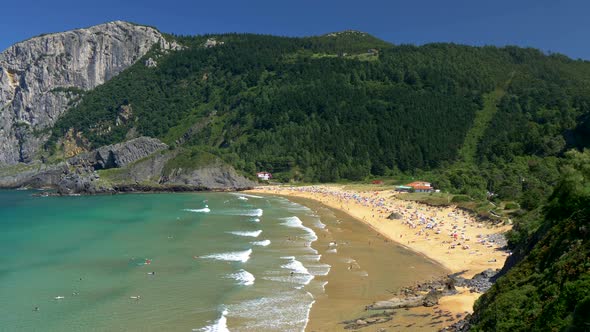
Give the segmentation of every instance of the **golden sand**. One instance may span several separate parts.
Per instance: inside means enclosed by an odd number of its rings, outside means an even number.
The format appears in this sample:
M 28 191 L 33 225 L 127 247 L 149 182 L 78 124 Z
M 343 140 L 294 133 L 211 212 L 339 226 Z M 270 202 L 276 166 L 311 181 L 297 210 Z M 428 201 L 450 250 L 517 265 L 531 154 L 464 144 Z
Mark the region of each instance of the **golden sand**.
M 334 209 L 344 212 L 367 225 L 385 237 L 411 250 L 439 263 L 452 273 L 463 272 L 462 276 L 468 278 L 488 268 L 496 269 L 502 267 L 507 255 L 497 244 L 484 241 L 487 235 L 506 232 L 511 226 L 494 227 L 453 206 L 445 207 L 433 207 L 423 204 L 400 200 L 392 190 L 370 191 L 356 191 L 346 190 L 340 185 L 320 185 L 307 187 L 268 186 L 256 188 L 252 192 L 304 198 L 314 200 Z M 455 313 L 472 312 L 473 303 L 482 294 L 472 293 L 462 288 L 458 295 L 441 298 L 438 308 Z M 400 214 L 402 218 L 394 220 L 386 219 L 393 212 Z M 428 308 L 410 309 L 418 313 L 428 312 Z

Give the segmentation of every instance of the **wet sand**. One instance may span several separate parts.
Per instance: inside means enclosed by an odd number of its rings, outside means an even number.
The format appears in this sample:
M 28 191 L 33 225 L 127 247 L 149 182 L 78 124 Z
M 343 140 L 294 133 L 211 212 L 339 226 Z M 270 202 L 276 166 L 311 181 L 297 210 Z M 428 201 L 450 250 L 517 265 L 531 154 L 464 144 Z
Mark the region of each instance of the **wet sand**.
M 345 330 L 340 322 L 365 314 L 364 307 L 376 300 L 384 300 L 390 297 L 390 292 L 419 280 L 433 279 L 446 275 L 449 271 L 437 263 L 402 247 L 354 219 L 349 215 L 312 200 L 300 198 L 288 198 L 292 201 L 310 207 L 327 227 L 322 231 L 317 232 L 318 239 L 312 246 L 322 255 L 320 261 L 331 266 L 328 276 L 316 277 L 316 281 L 327 281 L 324 294 L 315 294 L 316 300 L 311 311 L 307 331 L 338 331 Z
M 282 187 L 267 187 L 255 189 L 254 192 L 285 196 L 294 201 L 316 210 L 328 226 L 325 234 L 318 233 L 319 240 L 313 245 L 322 255 L 322 261 L 333 266 L 331 272 L 324 278 L 328 282 L 325 295 L 318 298 L 312 309 L 307 331 L 343 331 L 343 325 L 338 322 L 362 316 L 365 306 L 377 300 L 384 300 L 392 297 L 391 291 L 452 273 L 466 271 L 462 276 L 469 277 L 488 268 L 500 268 L 507 256 L 492 244 L 478 241 L 478 237 L 506 231 L 509 227 L 495 228 L 488 227 L 470 216 L 451 207 L 433 208 L 425 205 L 397 200 L 390 191 L 370 192 L 343 191 L 341 187 L 324 185 L 304 188 Z M 453 322 L 433 320 L 433 311 L 440 309 L 456 314 L 470 312 L 474 302 L 481 295 L 463 290 L 458 294 L 440 299 L 439 305 L 431 308 L 413 308 L 409 310 L 398 310 L 391 322 L 363 328 L 364 331 L 376 331 L 383 328 L 393 331 L 435 331 Z M 417 218 L 435 218 L 443 225 L 438 229 L 424 230 L 414 225 Z M 398 211 L 403 214 L 402 220 L 386 220 L 391 211 Z M 331 255 L 325 252 L 333 248 L 328 245 L 332 240 L 336 242 L 337 255 Z M 334 216 L 334 224 L 330 225 L 330 214 Z M 346 246 L 338 242 L 348 242 Z M 354 200 L 349 195 L 356 195 Z

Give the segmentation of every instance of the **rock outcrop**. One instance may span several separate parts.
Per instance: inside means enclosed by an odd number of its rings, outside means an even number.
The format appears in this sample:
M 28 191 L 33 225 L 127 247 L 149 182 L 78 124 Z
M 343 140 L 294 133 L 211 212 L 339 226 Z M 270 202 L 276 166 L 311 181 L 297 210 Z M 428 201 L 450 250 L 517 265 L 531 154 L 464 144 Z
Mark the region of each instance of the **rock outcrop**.
M 191 186 L 202 187 L 212 189 L 241 189 L 254 187 L 256 184 L 237 173 L 234 168 L 218 160 L 212 164 L 188 171 L 179 170 L 174 170 L 171 174 L 163 177 L 161 183 L 185 185 Z
M 40 162 L 36 162 L 25 166 L 19 165 L 0 169 L 0 188 L 13 188 L 28 187 L 32 188 L 53 187 L 59 183 L 64 175 L 68 173 L 68 164 L 63 162 L 58 164 L 49 165 L 43 164 Z
M 138 160 L 146 157 L 158 151 L 163 150 L 168 148 L 168 146 L 157 139 L 146 137 L 139 137 L 125 142 L 107 146 L 97 149 L 94 155 L 95 167 L 97 169 L 119 168 L 124 167 Z
M 154 138 L 140 137 L 121 143 L 102 147 L 93 151 L 82 153 L 58 164 L 49 165 L 37 161 L 28 165 L 20 164 L 0 169 L 0 188 L 9 188 L 30 187 L 34 188 L 47 187 L 56 188 L 59 195 L 109 193 L 142 191 L 146 192 L 167 191 L 224 190 L 237 190 L 254 187 L 255 183 L 238 174 L 232 167 L 217 159 L 208 164 L 199 166 L 189 170 L 181 169 L 166 170 L 167 163 L 178 154 L 178 150 L 169 150 L 167 145 Z M 98 172 L 108 169 L 108 173 Z
M 87 28 L 39 36 L 13 45 L 0 54 L 0 166 L 32 161 L 47 137 L 41 134 L 42 129 L 52 126 L 60 115 L 66 110 L 70 101 L 84 91 L 92 89 L 110 79 L 131 65 L 148 52 L 153 45 L 158 44 L 164 49 L 177 49 L 178 45 L 168 43 L 156 29 L 120 21 L 116 21 Z

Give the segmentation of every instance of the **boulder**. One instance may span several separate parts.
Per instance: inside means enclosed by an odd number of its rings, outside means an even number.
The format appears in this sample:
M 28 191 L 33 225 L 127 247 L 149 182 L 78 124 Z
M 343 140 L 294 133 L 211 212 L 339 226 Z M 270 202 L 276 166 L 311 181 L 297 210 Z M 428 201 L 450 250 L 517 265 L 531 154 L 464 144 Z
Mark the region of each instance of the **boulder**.
M 399 220 L 403 218 L 401 214 L 394 212 L 390 214 L 387 218 L 387 219 L 394 220 Z
M 443 295 L 441 291 L 434 289 L 427 293 L 427 295 L 423 298 L 422 303 L 422 305 L 426 307 L 430 307 L 438 304 L 438 301 L 442 295 Z
M 396 297 L 386 301 L 379 301 L 373 304 L 374 305 L 367 306 L 366 310 L 386 310 L 404 308 L 408 308 L 422 306 L 423 302 L 424 296 L 420 295 L 416 295 L 414 296 Z

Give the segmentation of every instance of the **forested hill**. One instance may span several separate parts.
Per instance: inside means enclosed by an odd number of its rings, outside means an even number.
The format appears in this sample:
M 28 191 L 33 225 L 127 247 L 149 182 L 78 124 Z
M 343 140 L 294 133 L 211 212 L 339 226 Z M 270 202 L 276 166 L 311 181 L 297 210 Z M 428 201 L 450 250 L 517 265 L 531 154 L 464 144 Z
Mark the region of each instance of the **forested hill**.
M 442 188 L 481 198 L 489 190 L 504 198 L 516 199 L 533 208 L 539 197 L 547 197 L 557 180 L 560 157 L 566 149 L 586 145 L 590 110 L 590 62 L 572 60 L 562 55 L 546 55 L 535 49 L 460 46 L 454 44 L 392 45 L 362 32 L 346 31 L 317 37 L 293 38 L 246 34 L 191 36 L 167 36 L 185 46 L 181 51 L 165 52 L 155 48 L 134 65 L 103 85 L 86 93 L 72 89 L 81 99 L 56 123 L 47 150 L 58 155 L 61 140 L 70 128 L 81 133 L 81 144 L 94 147 L 117 142 L 139 135 L 154 136 L 186 152 L 205 151 L 219 156 L 247 175 L 261 170 L 272 171 L 278 179 L 312 181 L 358 180 L 366 177 L 426 171 L 425 175 Z
M 563 176 L 546 206 L 522 218 L 512 234 L 517 265 L 509 260 L 504 269 L 505 275 L 499 278 L 492 288 L 476 302 L 474 315 L 471 321 L 473 331 L 588 331 L 590 327 L 590 158 L 590 151 L 582 153 L 572 151 L 567 153 L 562 170 Z

